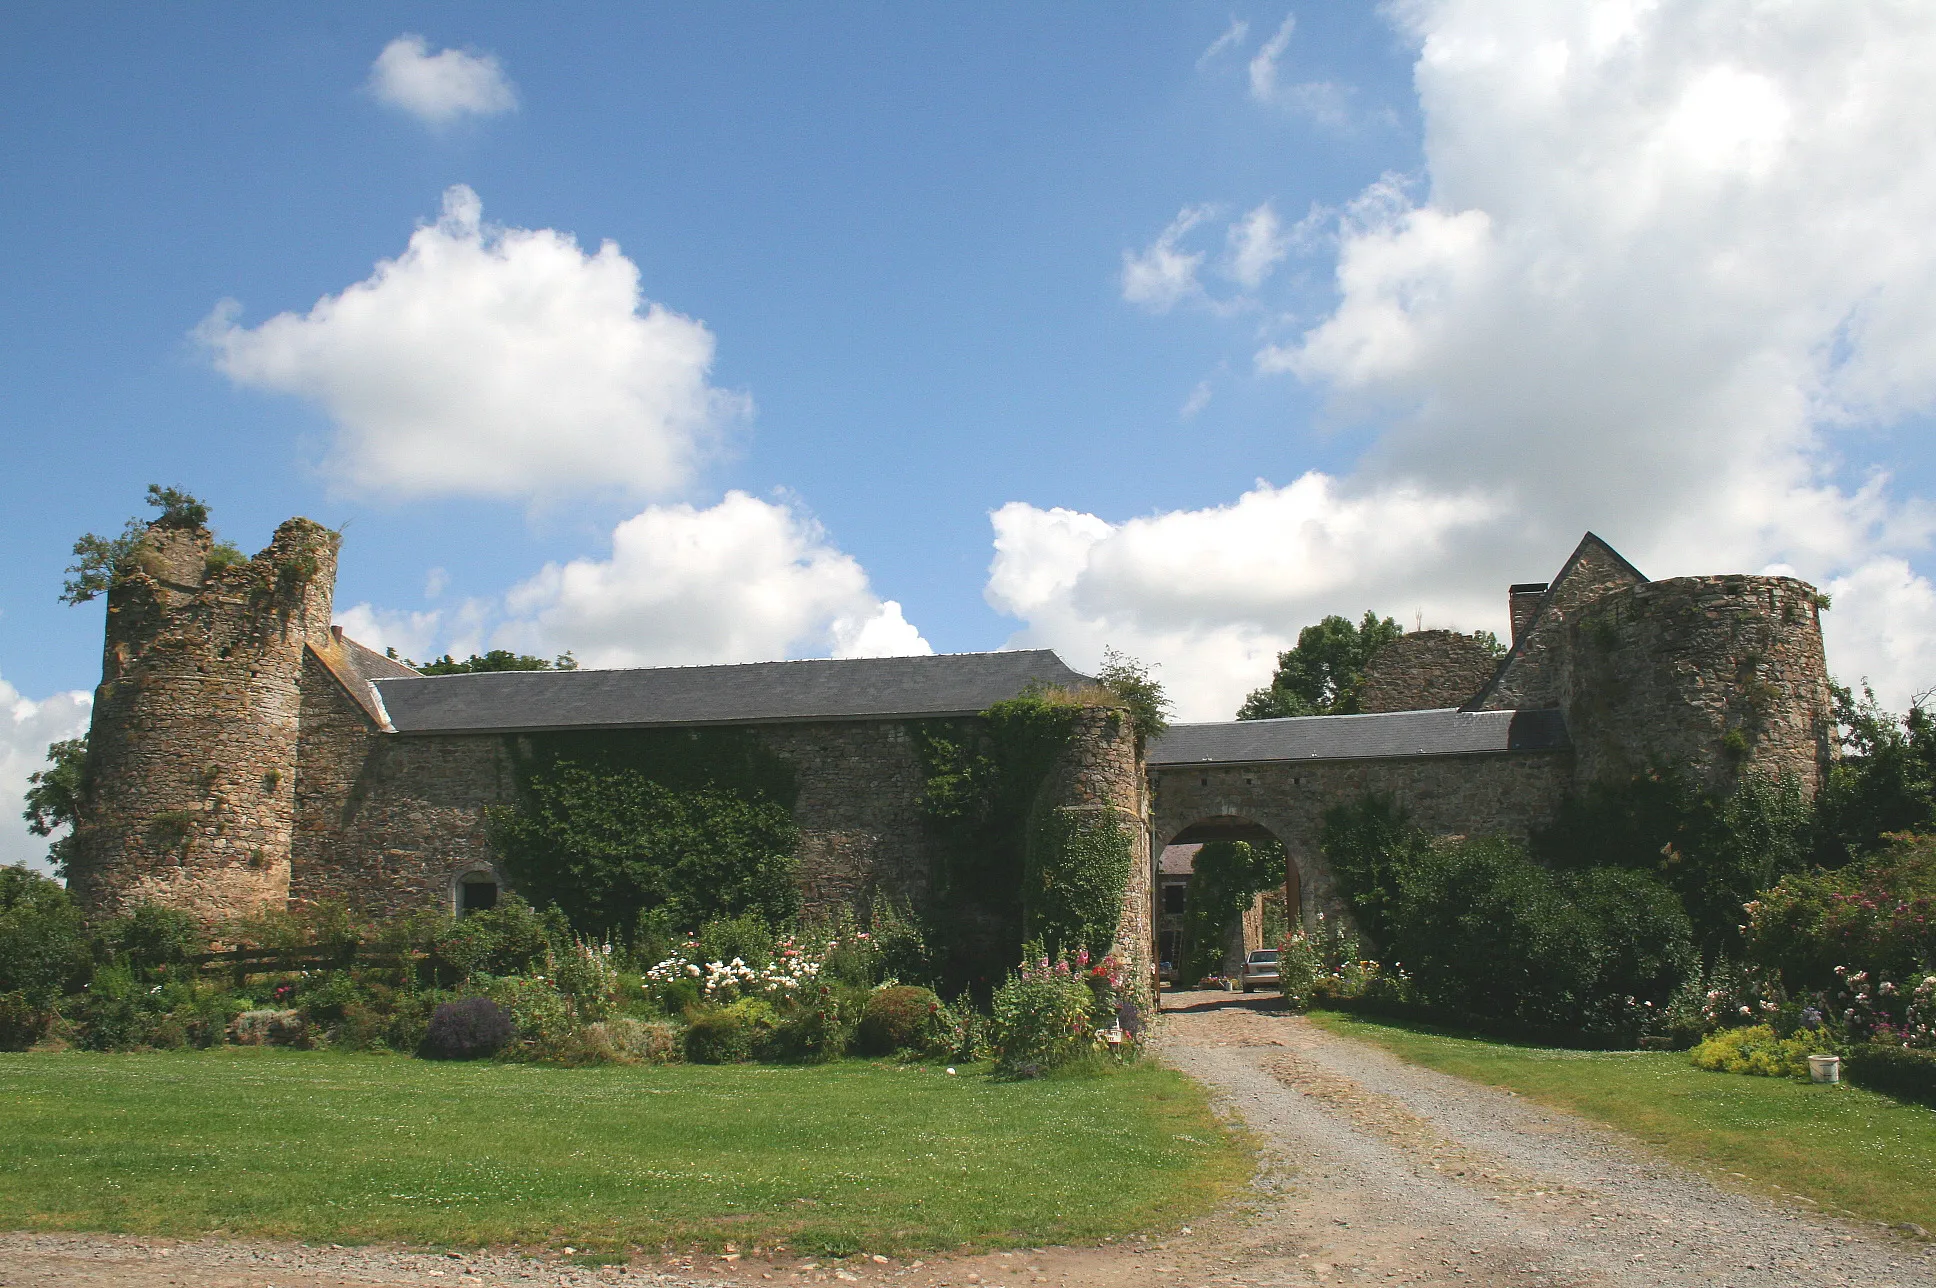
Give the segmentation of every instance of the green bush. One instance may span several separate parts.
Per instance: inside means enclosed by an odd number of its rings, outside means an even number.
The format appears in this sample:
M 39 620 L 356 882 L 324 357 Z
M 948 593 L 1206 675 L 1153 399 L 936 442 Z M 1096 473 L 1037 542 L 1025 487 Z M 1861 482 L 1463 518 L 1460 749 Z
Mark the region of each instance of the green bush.
M 1777 1077 L 1808 1077 L 1807 1057 L 1812 1054 L 1825 1054 L 1819 1036 L 1799 1033 L 1787 1038 L 1778 1037 L 1773 1028 L 1765 1024 L 1721 1030 L 1692 1048 L 1691 1059 L 1696 1066 L 1711 1071 Z
M 554 943 L 570 942 L 569 929 L 555 909 L 543 915 L 517 895 L 506 893 L 491 909 L 474 912 L 442 925 L 433 944 L 438 957 L 462 978 L 479 973 L 497 977 L 527 973 L 545 964 Z
M 1753 963 L 1776 973 L 1789 990 L 1834 988 L 1843 972 L 1862 969 L 1877 978 L 1902 980 L 1936 964 L 1936 837 L 1897 837 L 1879 854 L 1841 869 L 1788 876 L 1749 905 L 1747 956 Z
M 1051 963 L 1043 957 L 1025 964 L 993 995 L 990 1038 L 999 1072 L 1030 1077 L 1062 1065 L 1089 1051 L 1094 1044 L 1091 1010 L 1094 999 L 1090 988 L 1066 962 Z
M 940 1000 L 931 990 L 914 986 L 898 985 L 881 988 L 868 997 L 856 1031 L 856 1047 L 864 1054 L 889 1055 L 902 1050 L 926 1052 L 938 1049 L 943 1041 L 938 1017 L 942 1008 Z
M 1936 1108 L 1936 1050 L 1912 1049 L 1894 1045 L 1870 1044 L 1856 1048 L 1845 1057 L 1842 1072 L 1848 1081 L 1866 1088 Z
M 685 1043 L 685 1057 L 692 1063 L 719 1064 L 740 1062 L 752 1058 L 756 1047 L 766 1044 L 776 1027 L 777 1018 L 770 1005 L 758 998 L 747 998 L 717 1009 L 698 1011 L 689 1015 Z
M 590 943 L 582 939 L 575 939 L 553 952 L 550 961 L 550 979 L 569 1002 L 574 1015 L 582 1023 L 600 1022 L 609 1018 L 617 1011 L 619 978 L 608 947 Z
M 822 984 L 809 998 L 796 999 L 785 1013 L 781 1014 L 769 1032 L 765 1033 L 754 1053 L 762 1058 L 791 1063 L 820 1063 L 839 1058 L 851 1043 L 853 1026 L 848 1020 L 849 1007 L 843 1006 L 839 990 Z
M 319 972 L 305 978 L 296 991 L 294 1001 L 306 1023 L 319 1029 L 330 1029 L 343 1025 L 347 1012 L 367 999 L 348 971 Z
M 106 960 L 123 962 L 133 970 L 137 978 L 152 979 L 159 974 L 184 965 L 190 957 L 208 950 L 209 933 L 195 917 L 183 910 L 145 902 L 101 924 L 95 932 L 100 955 Z
M 494 977 L 478 974 L 471 978 L 469 991 L 489 998 L 510 1012 L 518 1028 L 519 1040 L 505 1051 L 506 1056 L 540 1061 L 550 1059 L 572 1039 L 578 1027 L 565 996 L 547 981 L 535 977 L 521 976 Z
M 88 941 L 81 917 L 64 888 L 51 879 L 18 866 L 0 867 L 0 993 L 19 992 L 36 1011 L 50 1011 L 64 995 L 79 990 L 86 980 L 90 964 Z
M 27 1050 L 42 1037 L 53 1017 L 51 1013 L 35 1005 L 21 990 L 0 993 L 0 1051 L 14 1052 Z

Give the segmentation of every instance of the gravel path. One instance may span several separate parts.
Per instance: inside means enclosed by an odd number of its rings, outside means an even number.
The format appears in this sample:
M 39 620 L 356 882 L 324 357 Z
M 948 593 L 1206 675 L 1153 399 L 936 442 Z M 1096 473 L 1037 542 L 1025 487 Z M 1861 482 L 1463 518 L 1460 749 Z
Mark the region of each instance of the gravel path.
M 1027 1249 L 922 1262 L 862 1255 L 837 1262 L 716 1257 L 642 1257 L 623 1267 L 585 1268 L 555 1254 L 451 1254 L 208 1240 L 178 1241 L 99 1235 L 0 1234 L 0 1288 L 178 1286 L 185 1288 L 314 1288 L 379 1285 L 503 1288 L 643 1282 L 680 1288 L 807 1288 L 1264 1288 L 1311 1284 L 1561 1285 L 1936 1286 L 1936 1247 L 1723 1189 L 1571 1116 L 1540 1108 L 1510 1094 L 1426 1070 L 1269 1009 L 1271 1003 L 1214 992 L 1169 996 L 1157 1046 L 1162 1057 L 1209 1085 L 1221 1110 L 1255 1132 L 1268 1162 L 1243 1201 L 1192 1228 L 1086 1249 Z
M 1570 1115 L 1543 1109 L 1509 1093 L 1403 1063 L 1379 1049 L 1337 1037 L 1297 1017 L 1268 1014 L 1266 1006 L 1219 993 L 1177 994 L 1159 1046 L 1167 1059 L 1213 1088 L 1223 1109 L 1243 1118 L 1280 1162 L 1282 1202 L 1249 1225 L 1253 1281 L 1303 1284 L 1319 1277 L 1309 1263 L 1321 1261 L 1332 1281 L 1474 1283 L 1525 1285 L 1936 1285 L 1936 1247 L 1731 1191 L 1646 1154 Z M 1292 1232 L 1313 1243 L 1287 1258 L 1269 1248 L 1273 1231 Z

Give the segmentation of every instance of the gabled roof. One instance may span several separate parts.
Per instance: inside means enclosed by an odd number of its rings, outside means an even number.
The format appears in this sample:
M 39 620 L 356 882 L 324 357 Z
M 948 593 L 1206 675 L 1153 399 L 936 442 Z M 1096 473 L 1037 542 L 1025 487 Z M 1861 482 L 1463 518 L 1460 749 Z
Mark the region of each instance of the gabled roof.
M 1507 752 L 1560 750 L 1569 745 L 1563 720 L 1557 710 L 1517 711 L 1472 711 L 1447 709 L 1173 725 L 1148 745 L 1147 758 L 1151 767 L 1295 761 L 1349 760 Z
M 1091 683 L 1048 649 L 888 658 L 784 661 L 746 664 L 606 670 L 505 672 L 382 678 L 374 684 L 395 731 L 403 734 L 512 732 L 972 715 L 1020 693 L 1031 684 L 1070 687 Z
M 343 635 L 340 628 L 332 627 L 327 642 L 321 645 L 309 643 L 309 650 L 341 685 L 348 695 L 380 729 L 386 732 L 394 731 L 374 684 L 379 679 L 418 677 L 419 673 L 400 662 L 374 651 Z
M 1547 637 L 1556 615 L 1582 597 L 1581 587 L 1570 585 L 1580 565 L 1589 559 L 1606 563 L 1616 578 L 1630 584 L 1645 584 L 1650 580 L 1603 539 L 1589 530 L 1545 589 L 1532 614 L 1486 685 L 1463 705 L 1465 710 L 1476 710 L 1491 704 L 1519 667 L 1539 667 L 1548 643 Z M 1517 706 L 1510 695 L 1498 705 Z

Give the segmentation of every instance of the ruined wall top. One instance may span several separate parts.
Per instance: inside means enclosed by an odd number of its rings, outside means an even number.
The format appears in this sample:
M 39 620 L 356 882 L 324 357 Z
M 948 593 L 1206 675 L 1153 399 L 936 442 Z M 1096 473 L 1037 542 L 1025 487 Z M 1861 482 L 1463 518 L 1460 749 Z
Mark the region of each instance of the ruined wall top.
M 1473 698 L 1492 677 L 1499 663 L 1480 637 L 1442 629 L 1407 633 L 1381 647 L 1367 665 L 1358 696 L 1359 712 L 1374 713 L 1456 707 Z
M 1515 608 L 1516 639 L 1491 682 L 1470 702 L 1473 709 L 1493 710 L 1547 708 L 1559 705 L 1557 652 L 1563 646 L 1567 619 L 1585 605 L 1623 587 L 1645 584 L 1648 579 L 1598 536 L 1588 532 L 1559 573 L 1540 596 L 1538 605 L 1521 629 L 1518 625 L 1518 604 Z

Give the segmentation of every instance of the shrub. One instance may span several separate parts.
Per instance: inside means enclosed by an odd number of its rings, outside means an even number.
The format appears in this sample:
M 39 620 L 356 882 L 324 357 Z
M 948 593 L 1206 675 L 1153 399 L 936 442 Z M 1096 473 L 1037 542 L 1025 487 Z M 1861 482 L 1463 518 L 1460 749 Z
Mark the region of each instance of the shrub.
M 1026 963 L 997 990 L 992 1002 L 991 1039 L 999 1072 L 1030 1077 L 1063 1064 L 1090 1050 L 1094 1040 L 1090 1013 L 1094 998 L 1087 984 L 1064 962 L 1049 963 L 1045 957 Z
M 611 962 L 610 945 L 596 945 L 575 937 L 567 946 L 555 952 L 551 959 L 551 977 L 557 988 L 568 1000 L 576 1017 L 582 1022 L 597 1022 L 609 1018 L 617 1009 L 619 980 L 617 969 Z
M 1321 964 L 1316 949 L 1304 931 L 1300 929 L 1287 936 L 1279 945 L 1279 987 L 1284 997 L 1293 1007 L 1308 1007 L 1313 999 L 1315 985 L 1321 972 Z
M 493 908 L 471 913 L 443 925 L 435 941 L 435 954 L 463 979 L 475 974 L 513 976 L 536 969 L 546 961 L 554 940 L 562 943 L 570 938 L 560 913 L 541 914 L 516 895 L 506 893 Z
M 436 1059 L 476 1059 L 495 1055 L 514 1039 L 517 1027 L 512 1014 L 506 1007 L 487 997 L 475 996 L 439 1004 L 432 1014 L 421 1047 L 421 1055 Z
M 928 1051 L 938 1047 L 941 1036 L 936 1018 L 941 1008 L 940 1000 L 930 989 L 897 984 L 876 990 L 867 1000 L 855 1035 L 857 1048 L 865 1054 L 888 1055 L 901 1050 Z
M 44 1034 L 52 1017 L 50 1013 L 33 1004 L 23 991 L 0 992 L 0 1051 L 26 1051 Z
M 1748 905 L 1747 955 L 1751 961 L 1779 974 L 1788 989 L 1831 988 L 1838 982 L 1838 967 L 1898 980 L 1936 962 L 1936 837 L 1896 837 L 1880 855 L 1835 871 L 1790 875 Z
M 299 1011 L 292 1009 L 253 1009 L 239 1013 L 232 1022 L 229 1031 L 231 1039 L 239 1045 L 270 1045 L 301 1046 L 307 1043 L 307 1033 Z
M 833 986 L 820 985 L 811 998 L 797 1000 L 788 1012 L 779 1018 L 757 1053 L 766 1058 L 787 1062 L 819 1063 L 839 1058 L 845 1051 L 851 1039 L 851 1026 L 846 1019 L 846 1010 Z
M 1713 1071 L 1775 1077 L 1808 1077 L 1807 1056 L 1823 1053 L 1820 1040 L 1812 1035 L 1796 1035 L 1783 1040 L 1767 1024 L 1723 1030 L 1709 1037 L 1692 1049 L 1691 1059 L 1697 1067 Z
M 538 977 L 518 976 L 497 977 L 473 976 L 472 988 L 511 1012 L 517 1031 L 516 1055 L 539 1060 L 549 1059 L 571 1040 L 578 1027 L 572 1017 L 569 1002 L 550 982 Z
M 307 977 L 300 984 L 295 995 L 297 1006 L 307 1023 L 321 1029 L 328 1029 L 342 1025 L 349 1010 L 365 1000 L 364 995 L 347 971 L 330 971 Z
M 0 992 L 20 992 L 35 1009 L 50 1010 L 63 995 L 78 990 L 87 977 L 89 952 L 80 914 L 65 890 L 53 880 L 20 866 L 0 867 Z
M 1867 1088 L 1936 1108 L 1936 1051 L 1911 1049 L 1893 1045 L 1869 1044 L 1855 1049 L 1844 1059 L 1843 1072 L 1848 1081 Z
M 96 932 L 101 955 L 107 960 L 123 962 L 132 968 L 138 978 L 150 978 L 172 967 L 179 967 L 192 956 L 207 950 L 208 934 L 197 920 L 184 910 L 144 903 L 102 924 Z
M 744 998 L 725 1007 L 691 1013 L 685 1039 L 685 1057 L 693 1063 L 718 1064 L 739 1062 L 751 1058 L 756 1047 L 767 1043 L 778 1024 L 771 1005 L 758 998 Z

